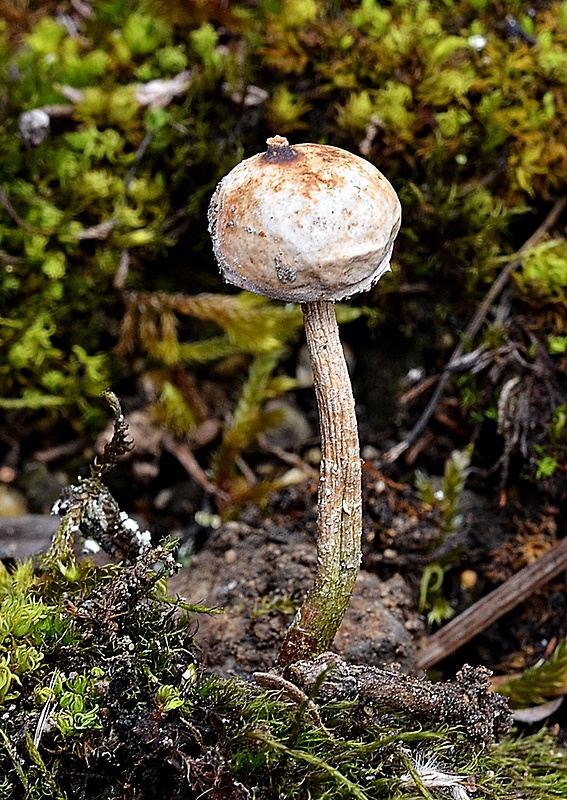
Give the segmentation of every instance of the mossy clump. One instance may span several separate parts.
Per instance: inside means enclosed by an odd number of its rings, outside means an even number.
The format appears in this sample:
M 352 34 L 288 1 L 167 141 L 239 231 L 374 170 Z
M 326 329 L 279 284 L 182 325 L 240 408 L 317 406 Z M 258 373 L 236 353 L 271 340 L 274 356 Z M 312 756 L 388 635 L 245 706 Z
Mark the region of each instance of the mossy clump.
M 0 199 L 0 295 L 5 303 L 0 316 L 0 406 L 21 419 L 40 408 L 45 428 L 62 414 L 79 430 L 101 423 L 94 399 L 109 382 L 128 371 L 125 364 L 111 355 L 122 313 L 121 289 L 142 286 L 171 288 L 176 272 L 151 276 L 154 264 L 162 261 L 184 231 L 198 220 L 200 207 L 235 155 L 222 153 L 231 133 L 230 98 L 221 99 L 215 108 L 212 99 L 233 59 L 228 53 L 221 57 L 217 33 L 209 23 L 181 31 L 141 10 L 118 4 L 99 4 L 90 19 L 77 19 L 81 37 L 59 19 L 43 16 L 17 47 L 9 47 L 6 26 L 0 24 L 0 155 L 4 166 Z M 187 279 L 183 285 L 219 284 L 202 276 L 197 280 Z M 200 257 L 195 257 L 193 274 L 201 272 Z
M 158 748 L 150 733 L 164 717 L 161 734 L 167 738 L 166 729 L 179 707 L 190 703 L 190 689 L 197 666 L 189 621 L 195 609 L 166 595 L 166 580 L 177 568 L 170 543 L 153 547 L 134 522 L 121 512 L 100 478 L 130 446 L 117 399 L 109 393 L 116 416 L 113 438 L 91 468 L 91 477 L 66 490 L 60 510 L 64 515 L 49 550 L 35 567 L 29 559 L 10 568 L 0 563 L 0 704 L 5 711 L 0 729 L 0 756 L 4 784 L 0 784 L 0 798 L 110 797 L 116 785 L 126 784 L 126 771 L 136 762 L 143 782 L 149 781 Z M 77 560 L 74 548 L 78 536 L 91 539 L 91 549 L 98 545 L 124 561 L 98 566 L 89 559 Z

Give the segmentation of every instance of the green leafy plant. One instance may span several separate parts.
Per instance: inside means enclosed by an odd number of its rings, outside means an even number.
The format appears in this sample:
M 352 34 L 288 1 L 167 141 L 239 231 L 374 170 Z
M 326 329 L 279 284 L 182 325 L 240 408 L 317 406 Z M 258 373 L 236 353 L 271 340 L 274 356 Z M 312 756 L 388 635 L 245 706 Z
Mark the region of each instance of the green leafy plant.
M 100 701 L 107 687 L 104 679 L 104 670 L 99 667 L 93 667 L 90 672 L 72 676 L 62 676 L 57 670 L 54 674 L 49 686 L 42 686 L 35 690 L 35 704 L 43 709 L 47 708 L 55 726 L 63 738 L 80 738 L 88 731 L 96 730 L 101 728 L 101 715 Z
M 565 354 L 567 351 L 567 336 L 551 336 L 548 340 L 548 349 L 550 354 L 555 355 Z
M 35 569 L 31 561 L 21 562 L 13 571 L 0 564 L 0 709 L 10 708 L 9 719 L 3 714 L 0 748 L 0 768 L 5 778 L 2 797 L 63 798 L 68 790 L 62 788 L 56 765 L 65 753 L 73 762 L 80 751 L 86 769 L 102 738 L 121 723 L 121 716 L 133 722 L 132 714 L 143 724 L 157 710 L 171 714 L 179 710 L 193 691 L 189 668 L 196 660 L 187 621 L 195 609 L 182 601 L 166 597 L 164 577 L 177 569 L 170 544 L 151 548 L 148 536 L 139 535 L 138 527 L 118 507 L 101 480 L 131 444 L 117 397 L 109 392 L 105 395 L 115 413 L 114 436 L 91 465 L 90 476 L 64 492 L 58 510 L 64 515 L 50 549 Z M 92 538 L 109 552 L 123 561 L 98 568 L 89 559 L 78 561 L 72 546 L 79 535 Z
M 114 342 L 108 335 L 108 320 L 120 321 L 119 282 L 128 280 L 135 286 L 140 268 L 128 269 L 128 265 L 147 263 L 175 243 L 165 223 L 172 207 L 168 195 L 180 177 L 179 169 L 193 146 L 185 140 L 181 145 L 184 114 L 178 92 L 154 100 L 140 99 L 140 82 L 165 81 L 193 66 L 195 85 L 191 91 L 192 117 L 204 94 L 211 91 L 208 57 L 216 62 L 219 80 L 228 61 L 216 44 L 217 34 L 209 23 L 194 31 L 192 51 L 168 23 L 139 10 L 123 15 L 121 32 L 100 7 L 100 20 L 80 37 L 73 37 L 65 27 L 48 16 L 41 18 L 19 50 L 1 46 L 2 68 L 17 74 L 0 117 L 0 152 L 6 165 L 1 190 L 0 215 L 0 352 L 3 356 L 0 372 L 0 406 L 14 416 L 53 408 L 52 421 L 63 413 L 78 427 L 96 423 L 94 398 L 123 367 L 110 353 Z M 30 142 L 17 133 L 18 116 L 36 108 L 51 121 L 41 141 Z M 58 130 L 59 115 L 70 123 Z M 200 154 L 201 163 L 212 155 Z
M 46 603 L 41 597 L 41 584 L 35 575 L 31 560 L 19 563 L 12 575 L 0 561 L 0 704 L 19 696 L 24 676 L 35 674 L 42 668 L 46 652 L 56 642 L 65 641 L 67 626 L 61 618 L 56 604 Z
M 546 445 L 534 445 L 534 451 L 538 457 L 536 464 L 537 469 L 536 478 L 541 479 L 552 477 L 561 462 L 562 457 L 566 450 L 565 434 L 567 422 L 567 404 L 561 404 L 552 413 L 551 418 L 546 427 L 546 431 L 550 442 Z
M 432 544 L 432 550 L 441 547 L 449 536 L 457 531 L 462 521 L 460 513 L 461 498 L 473 449 L 470 447 L 463 451 L 454 451 L 446 463 L 442 481 L 438 486 L 422 473 L 416 473 L 416 482 L 420 498 L 425 503 L 438 511 L 440 515 L 439 534 Z M 458 555 L 457 550 L 454 548 L 440 560 L 426 566 L 423 572 L 420 583 L 419 609 L 422 614 L 427 610 L 427 620 L 429 625 L 440 624 L 453 616 L 454 610 L 443 595 L 443 584 L 446 571 L 453 566 Z
M 541 659 L 531 667 L 525 669 L 519 677 L 513 677 L 497 686 L 498 692 L 509 698 L 513 707 L 518 708 L 528 707 L 542 703 L 567 691 L 567 639 L 563 638 L 557 645 L 549 660 Z
M 155 703 L 159 710 L 165 713 L 181 707 L 184 705 L 185 701 L 181 695 L 179 690 L 177 687 L 169 685 L 163 685 L 158 688 L 154 697 Z
M 545 453 L 544 447 L 536 447 L 536 452 L 539 452 L 541 457 L 537 460 L 537 465 L 536 479 L 550 478 L 553 475 L 558 465 L 558 461 L 555 457 Z

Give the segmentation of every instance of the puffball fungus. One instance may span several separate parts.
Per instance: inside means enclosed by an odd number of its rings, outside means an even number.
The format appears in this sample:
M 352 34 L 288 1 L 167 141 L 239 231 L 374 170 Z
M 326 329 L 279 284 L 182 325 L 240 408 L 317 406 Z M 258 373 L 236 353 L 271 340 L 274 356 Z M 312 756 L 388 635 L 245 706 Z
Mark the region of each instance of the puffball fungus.
M 389 268 L 394 239 L 400 227 L 401 209 L 396 193 L 385 177 L 369 162 L 340 148 L 317 144 L 289 145 L 285 138 L 277 136 L 268 140 L 268 150 L 238 164 L 219 184 L 213 196 L 209 212 L 210 231 L 215 255 L 225 280 L 241 288 L 280 300 L 303 303 L 314 300 L 340 300 L 370 289 Z
M 370 289 L 389 268 L 394 239 L 400 227 L 401 209 L 397 195 L 388 180 L 370 163 L 340 148 L 317 144 L 290 145 L 284 137 L 276 136 L 267 140 L 268 151 L 241 162 L 220 182 L 213 195 L 209 209 L 209 226 L 215 255 L 224 279 L 238 287 L 276 299 L 302 303 L 307 342 L 312 364 L 321 431 L 321 460 L 318 505 L 318 564 L 314 584 L 287 633 L 278 658 L 280 666 L 317 655 L 329 648 L 348 606 L 360 565 L 362 520 L 361 466 L 355 404 L 334 312 L 333 302 Z

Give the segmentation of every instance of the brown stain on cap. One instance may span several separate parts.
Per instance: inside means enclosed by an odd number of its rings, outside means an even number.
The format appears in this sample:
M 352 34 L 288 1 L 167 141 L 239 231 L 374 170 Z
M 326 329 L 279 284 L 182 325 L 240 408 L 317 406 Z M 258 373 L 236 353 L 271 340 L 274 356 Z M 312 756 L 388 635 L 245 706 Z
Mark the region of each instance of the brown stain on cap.
M 292 170 L 297 182 L 297 192 L 309 200 L 316 194 L 322 190 L 331 191 L 339 189 L 345 184 L 345 179 L 335 167 L 344 161 L 344 157 L 349 155 L 339 149 L 322 145 L 310 144 L 306 150 L 305 145 L 291 146 L 286 138 L 278 135 L 267 139 L 268 150 L 259 158 L 258 165 L 266 165 L 268 169 L 273 166 L 283 165 L 283 171 L 270 171 L 271 190 L 278 193 L 281 189 L 288 190 L 289 175 Z

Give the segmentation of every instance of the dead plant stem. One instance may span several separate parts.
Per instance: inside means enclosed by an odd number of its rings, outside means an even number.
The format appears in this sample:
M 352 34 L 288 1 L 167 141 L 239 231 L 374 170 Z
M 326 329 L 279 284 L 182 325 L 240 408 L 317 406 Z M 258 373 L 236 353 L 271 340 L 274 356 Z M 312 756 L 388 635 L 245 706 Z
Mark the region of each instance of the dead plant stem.
M 567 196 L 558 199 L 545 219 L 537 229 L 522 245 L 518 251 L 518 255 L 507 264 L 498 276 L 478 308 L 441 374 L 433 395 L 419 419 L 403 441 L 385 453 L 383 459 L 384 463 L 393 463 L 414 444 L 424 431 L 440 400 L 453 371 L 454 364 L 462 357 L 466 344 L 475 339 L 488 313 L 490 308 L 507 284 L 511 274 L 522 262 L 521 254 L 538 244 L 546 233 L 554 226 L 567 204 Z

